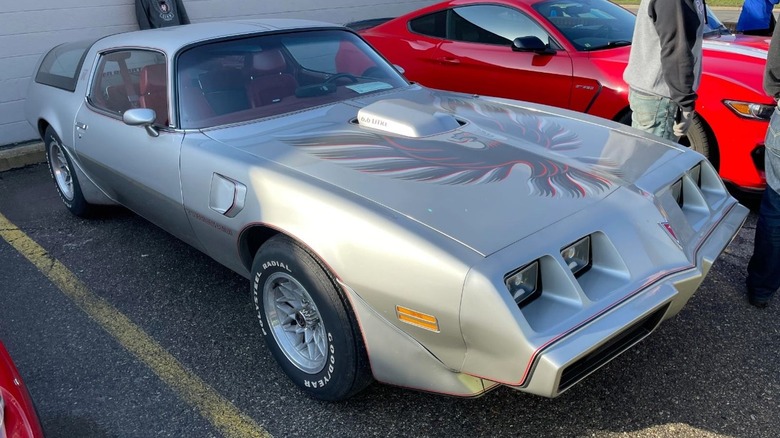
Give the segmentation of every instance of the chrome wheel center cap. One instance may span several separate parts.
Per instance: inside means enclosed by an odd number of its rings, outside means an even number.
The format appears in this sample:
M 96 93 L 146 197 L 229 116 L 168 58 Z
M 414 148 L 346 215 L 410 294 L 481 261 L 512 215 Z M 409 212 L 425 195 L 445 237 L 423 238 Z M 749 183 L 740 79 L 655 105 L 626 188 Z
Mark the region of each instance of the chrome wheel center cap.
M 295 318 L 296 324 L 302 328 L 306 328 L 314 326 L 319 320 L 315 311 L 306 308 L 296 313 Z

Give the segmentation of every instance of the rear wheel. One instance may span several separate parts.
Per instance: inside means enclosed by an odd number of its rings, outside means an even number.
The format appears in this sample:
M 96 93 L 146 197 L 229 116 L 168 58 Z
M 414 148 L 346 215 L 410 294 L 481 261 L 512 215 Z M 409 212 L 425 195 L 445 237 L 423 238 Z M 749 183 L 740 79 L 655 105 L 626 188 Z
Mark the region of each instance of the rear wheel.
M 355 318 L 347 301 L 340 292 L 333 278 L 315 258 L 297 243 L 285 236 L 280 235 L 271 239 L 260 248 L 253 263 L 252 272 L 252 295 L 265 341 L 274 357 L 287 376 L 301 389 L 318 400 L 336 401 L 346 399 L 366 387 L 372 380 L 366 352 Z
M 47 161 L 51 176 L 54 179 L 56 188 L 61 199 L 70 212 L 77 216 L 83 217 L 89 215 L 92 211 L 92 206 L 85 200 L 71 160 L 56 132 L 50 126 L 45 131 L 44 138 Z
M 714 137 L 704 121 L 698 113 L 695 113 L 687 134 L 679 139 L 679 144 L 683 145 L 690 148 L 703 155 L 717 168 L 719 159 L 716 142 Z M 632 112 L 628 109 L 618 120 L 618 122 L 629 126 L 632 124 L 631 118 Z

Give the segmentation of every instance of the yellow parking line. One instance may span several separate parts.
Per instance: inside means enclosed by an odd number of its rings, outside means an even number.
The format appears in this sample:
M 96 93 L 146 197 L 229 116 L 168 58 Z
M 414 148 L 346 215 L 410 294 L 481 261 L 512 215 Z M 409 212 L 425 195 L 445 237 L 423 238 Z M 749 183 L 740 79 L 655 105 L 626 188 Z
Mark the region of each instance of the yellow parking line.
M 203 417 L 209 421 L 227 437 L 271 437 L 270 434 L 197 376 L 185 369 L 181 363 L 132 321 L 105 300 L 92 292 L 63 265 L 0 213 L 0 237 L 12 246 L 35 266 L 68 297 L 118 341 L 125 348 L 150 367 L 155 374 L 159 377 L 183 399 L 198 409 Z

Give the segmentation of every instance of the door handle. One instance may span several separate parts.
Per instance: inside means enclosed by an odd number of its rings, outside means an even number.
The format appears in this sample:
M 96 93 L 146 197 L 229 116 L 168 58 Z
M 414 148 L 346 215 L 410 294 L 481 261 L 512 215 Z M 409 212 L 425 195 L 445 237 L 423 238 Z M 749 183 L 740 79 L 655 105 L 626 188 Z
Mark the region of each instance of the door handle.
M 438 59 L 440 62 L 448 64 L 459 64 L 460 62 L 460 60 L 456 58 L 448 57 L 443 57 Z
M 87 129 L 87 125 L 83 123 L 79 122 L 77 122 L 76 121 L 75 126 L 77 129 L 85 130 Z

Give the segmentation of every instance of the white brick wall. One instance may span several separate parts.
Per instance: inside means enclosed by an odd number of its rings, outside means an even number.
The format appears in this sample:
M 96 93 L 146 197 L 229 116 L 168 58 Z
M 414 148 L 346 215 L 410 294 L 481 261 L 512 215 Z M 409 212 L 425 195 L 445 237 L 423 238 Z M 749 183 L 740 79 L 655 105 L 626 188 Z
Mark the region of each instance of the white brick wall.
M 138 29 L 134 9 L 135 0 L 0 0 L 0 146 L 37 139 L 37 134 L 24 119 L 23 111 L 26 89 L 36 63 L 42 53 L 59 43 Z M 265 17 L 314 19 L 342 23 L 370 18 L 396 16 L 435 2 L 430 0 L 253 0 L 182 0 L 192 22 Z

